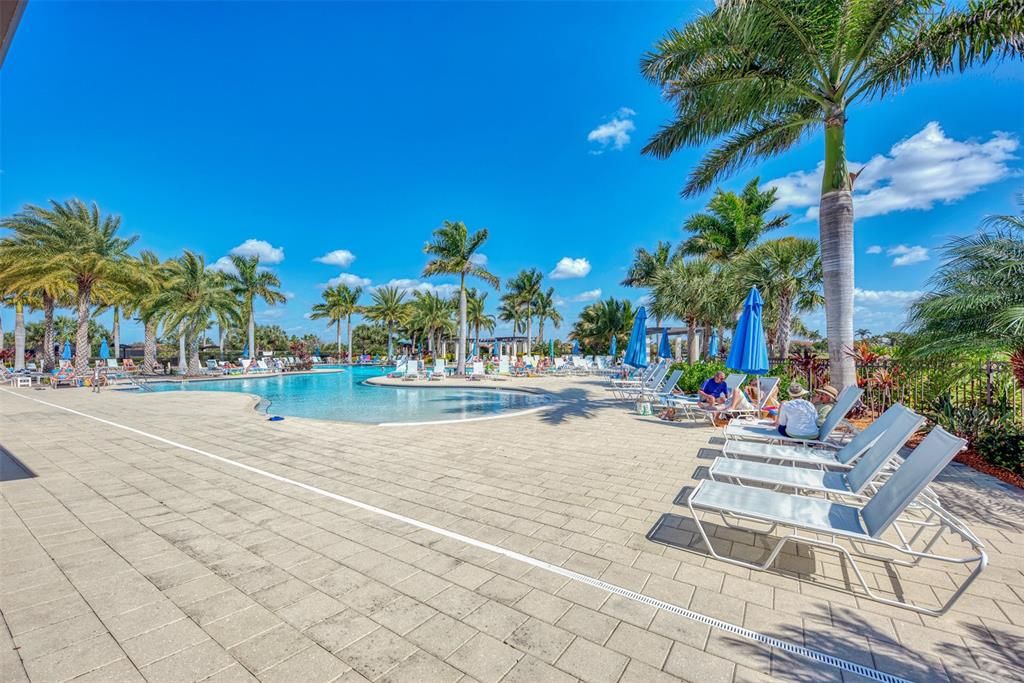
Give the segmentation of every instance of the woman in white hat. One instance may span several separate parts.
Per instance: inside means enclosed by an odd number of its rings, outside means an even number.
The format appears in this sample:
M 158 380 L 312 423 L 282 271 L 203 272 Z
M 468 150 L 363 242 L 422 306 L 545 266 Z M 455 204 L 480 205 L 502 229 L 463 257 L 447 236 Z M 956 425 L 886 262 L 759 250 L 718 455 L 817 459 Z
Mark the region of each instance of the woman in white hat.
M 779 433 L 787 437 L 799 439 L 816 439 L 819 434 L 817 410 L 813 404 L 805 398 L 809 392 L 798 383 L 794 382 L 789 385 L 788 394 L 789 400 L 783 402 L 776 418 L 776 422 Z

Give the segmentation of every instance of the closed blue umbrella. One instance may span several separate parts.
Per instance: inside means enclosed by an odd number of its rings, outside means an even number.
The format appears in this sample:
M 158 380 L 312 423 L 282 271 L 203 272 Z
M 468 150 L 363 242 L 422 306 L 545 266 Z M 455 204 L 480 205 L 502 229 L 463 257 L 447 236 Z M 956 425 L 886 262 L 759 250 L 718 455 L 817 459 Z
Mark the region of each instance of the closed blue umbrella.
M 101 360 L 105 360 L 109 359 L 109 345 L 105 337 L 102 341 L 99 351 L 99 357 Z
M 648 366 L 647 357 L 646 322 L 647 316 L 645 307 L 641 307 L 635 316 L 633 328 L 626 350 L 623 362 L 627 365 L 637 368 L 644 368 Z
M 617 338 L 614 334 L 611 338 L 610 349 L 610 355 L 614 357 L 617 353 Z
M 572 350 L 572 354 L 577 356 L 580 355 L 580 347 L 578 341 L 579 340 L 574 340 Z
M 555 354 L 554 339 L 552 338 L 549 342 L 549 357 L 553 359 Z
M 66 340 L 64 344 L 63 349 L 61 355 L 61 359 L 66 361 L 70 361 L 72 357 L 72 351 L 70 341 Z
M 246 343 L 243 348 L 241 355 L 244 358 L 249 358 L 250 356 L 248 343 Z
M 749 374 L 763 374 L 768 372 L 769 368 L 768 352 L 762 322 L 763 301 L 756 287 L 752 287 L 744 304 L 744 308 L 732 338 L 731 346 L 726 364 L 728 368 Z
M 471 357 L 475 357 L 474 358 L 478 356 L 478 341 L 474 340 Z
M 718 343 L 719 341 L 717 331 L 713 331 L 710 338 L 709 342 L 708 353 L 709 358 L 715 358 L 718 354 Z
M 319 346 L 318 346 L 316 347 L 315 348 L 314 355 L 319 356 L 321 355 L 321 351 Z
M 667 329 L 663 329 L 658 350 L 658 357 L 667 359 L 672 357 L 672 352 Z

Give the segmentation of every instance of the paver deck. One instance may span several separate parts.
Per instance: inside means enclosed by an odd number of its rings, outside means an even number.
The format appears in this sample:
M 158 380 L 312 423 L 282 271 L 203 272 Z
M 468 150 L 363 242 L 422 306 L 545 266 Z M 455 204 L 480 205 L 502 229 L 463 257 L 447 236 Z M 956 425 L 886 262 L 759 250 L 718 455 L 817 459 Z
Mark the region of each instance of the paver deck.
M 145 432 L 138 434 L 0 391 L 0 444 L 27 472 L 5 456 L 0 487 L 0 677 L 4 682 L 81 680 L 446 681 L 750 681 L 776 677 L 814 681 L 855 677 L 494 552 L 224 463 L 175 445 L 188 446 L 748 628 L 912 680 L 1013 680 L 1024 671 L 1024 495 L 984 475 L 953 464 L 935 487 L 949 509 L 965 518 L 987 546 L 991 565 L 949 614 L 937 619 L 863 600 L 848 590 L 846 566 L 819 550 L 784 556 L 780 572 L 753 572 L 709 558 L 695 542 L 683 497 L 721 447 L 715 431 L 705 426 L 666 423 L 632 414 L 608 395 L 597 378 L 554 378 L 530 381 L 555 395 L 547 412 L 481 422 L 392 428 L 296 419 L 268 423 L 245 395 L 10 390 Z M 900 591 L 933 601 L 952 590 L 950 574 L 925 567 L 897 574 Z M 749 534 L 720 528 L 715 537 L 738 555 L 759 553 Z M 894 577 L 880 567 L 871 580 L 889 591 Z

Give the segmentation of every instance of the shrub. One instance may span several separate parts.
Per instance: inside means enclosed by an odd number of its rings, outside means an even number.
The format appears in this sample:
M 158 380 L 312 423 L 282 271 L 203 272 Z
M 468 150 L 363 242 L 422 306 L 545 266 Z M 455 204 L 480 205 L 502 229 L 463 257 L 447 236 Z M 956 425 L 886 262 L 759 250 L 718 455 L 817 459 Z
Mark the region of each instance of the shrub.
M 1020 475 L 1024 475 L 1024 431 L 1014 425 L 1004 428 L 986 432 L 978 436 L 974 443 L 974 450 L 986 461 Z

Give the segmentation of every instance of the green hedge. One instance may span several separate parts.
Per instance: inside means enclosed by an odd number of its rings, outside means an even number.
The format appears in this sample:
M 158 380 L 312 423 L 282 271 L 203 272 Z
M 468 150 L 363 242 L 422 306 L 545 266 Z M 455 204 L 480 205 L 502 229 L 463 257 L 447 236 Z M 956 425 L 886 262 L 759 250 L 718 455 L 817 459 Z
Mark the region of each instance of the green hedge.
M 690 393 L 696 393 L 705 381 L 719 371 L 726 372 L 725 364 L 721 362 L 711 362 L 701 361 L 691 365 L 684 363 L 674 363 L 669 371 L 680 370 L 684 372 L 677 383 L 677 387 L 682 391 Z

